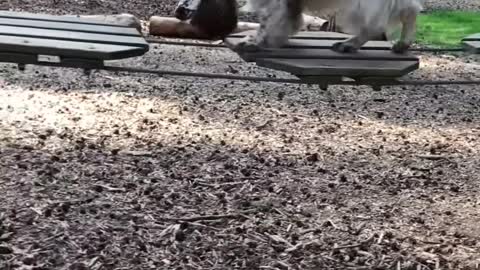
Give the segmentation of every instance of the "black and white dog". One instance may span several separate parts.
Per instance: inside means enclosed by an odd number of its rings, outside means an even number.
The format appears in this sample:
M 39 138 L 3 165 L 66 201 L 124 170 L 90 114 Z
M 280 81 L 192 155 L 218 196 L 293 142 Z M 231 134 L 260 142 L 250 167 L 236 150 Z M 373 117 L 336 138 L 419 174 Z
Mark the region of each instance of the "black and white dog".
M 238 44 L 237 50 L 257 50 L 263 47 L 275 48 L 283 46 L 290 36 L 296 33 L 303 24 L 303 14 L 314 15 L 330 10 L 335 13 L 336 24 L 341 25 L 343 32 L 353 35 L 350 39 L 333 44 L 333 50 L 340 52 L 353 52 L 357 50 L 367 42 L 395 27 L 402 26 L 400 39 L 394 45 L 392 50 L 397 53 L 402 53 L 409 49 L 415 39 L 416 21 L 417 16 L 422 9 L 423 0 L 248 0 L 246 6 L 241 9 L 254 11 L 258 16 L 260 21 L 260 26 L 255 36 L 248 36 Z M 238 11 L 236 0 L 180 0 L 176 10 L 176 17 L 180 19 L 191 19 L 191 22 L 201 29 L 224 33 L 231 29 L 234 21 L 238 21 Z

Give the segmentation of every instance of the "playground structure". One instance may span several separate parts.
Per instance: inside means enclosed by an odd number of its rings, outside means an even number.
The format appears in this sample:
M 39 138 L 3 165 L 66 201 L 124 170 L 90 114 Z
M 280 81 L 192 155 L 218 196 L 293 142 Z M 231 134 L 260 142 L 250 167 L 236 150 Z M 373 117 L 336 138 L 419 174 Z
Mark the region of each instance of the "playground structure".
M 480 81 L 404 81 L 399 78 L 419 68 L 419 58 L 410 53 L 398 54 L 391 52 L 392 43 L 385 41 L 371 41 L 365 44 L 359 52 L 344 54 L 335 52 L 330 49 L 333 43 L 349 37 L 349 35 L 331 32 L 301 32 L 291 38 L 284 48 L 264 50 L 254 53 L 243 53 L 239 56 L 247 62 L 255 62 L 258 66 L 283 71 L 294 75 L 297 79 L 287 79 L 252 77 L 224 74 L 201 73 L 121 67 L 106 65 L 105 61 L 122 59 L 141 56 L 149 51 L 149 43 L 161 43 L 183 45 L 222 47 L 226 46 L 206 43 L 170 42 L 156 39 L 146 38 L 134 27 L 85 18 L 2 11 L 0 15 L 0 62 L 16 63 L 22 71 L 26 64 L 85 69 L 87 73 L 94 69 L 158 74 L 159 75 L 185 76 L 209 78 L 308 84 L 315 84 L 324 89 L 333 84 L 354 85 L 370 85 L 376 89 L 384 85 L 428 85 L 451 84 L 480 84 Z M 472 53 L 480 53 L 480 33 L 462 39 L 462 48 L 450 49 L 450 51 L 464 51 Z M 232 47 L 249 32 L 243 32 L 231 35 L 224 40 L 227 47 Z M 417 49 L 417 51 L 444 51 L 439 49 Z

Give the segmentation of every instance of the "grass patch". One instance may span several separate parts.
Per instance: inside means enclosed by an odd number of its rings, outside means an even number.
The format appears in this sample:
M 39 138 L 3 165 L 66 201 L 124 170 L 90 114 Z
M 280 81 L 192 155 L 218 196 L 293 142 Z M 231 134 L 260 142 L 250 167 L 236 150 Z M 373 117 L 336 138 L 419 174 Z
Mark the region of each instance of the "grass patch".
M 417 24 L 417 35 L 416 39 L 419 44 L 445 48 L 452 47 L 456 47 L 460 45 L 461 39 L 471 34 L 480 33 L 480 12 L 450 11 L 437 11 L 423 14 L 418 17 Z

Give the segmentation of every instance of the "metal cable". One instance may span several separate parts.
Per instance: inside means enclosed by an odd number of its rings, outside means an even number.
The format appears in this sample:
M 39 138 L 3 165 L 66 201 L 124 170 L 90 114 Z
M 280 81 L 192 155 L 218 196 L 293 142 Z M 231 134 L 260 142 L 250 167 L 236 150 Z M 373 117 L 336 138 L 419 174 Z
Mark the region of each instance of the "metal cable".
M 214 79 L 238 80 L 256 82 L 269 82 L 282 83 L 305 84 L 320 84 L 324 83 L 334 85 L 371 85 L 386 86 L 403 85 L 408 86 L 443 85 L 480 85 L 480 80 L 460 80 L 456 81 L 446 80 L 440 80 L 436 81 L 428 80 L 391 80 L 387 81 L 371 80 L 347 81 L 330 81 L 326 80 L 318 83 L 306 82 L 299 79 L 270 78 L 266 77 L 246 76 L 225 74 L 205 73 L 201 73 L 181 71 L 175 71 L 151 69 L 111 66 L 103 66 L 102 70 L 117 72 L 122 72 L 141 73 L 172 76 L 195 77 Z
M 89 74 L 93 70 L 103 70 L 113 72 L 126 72 L 133 73 L 154 74 L 160 76 L 172 76 L 193 77 L 213 79 L 235 80 L 255 82 L 267 82 L 280 83 L 299 84 L 318 85 L 322 86 L 331 85 L 341 85 L 352 86 L 359 85 L 382 86 L 393 86 L 397 85 L 412 86 L 439 85 L 480 85 L 480 80 L 439 80 L 435 81 L 431 80 L 396 80 L 395 78 L 377 79 L 360 78 L 359 80 L 351 81 L 342 81 L 325 78 L 325 80 L 313 81 L 312 79 L 305 81 L 298 79 L 275 78 L 271 77 L 245 76 L 241 75 L 221 74 L 198 72 L 176 71 L 129 67 L 113 66 L 109 65 L 85 67 L 79 66 L 68 66 L 60 63 L 48 62 L 38 62 L 33 65 L 53 67 L 70 68 L 79 68 L 84 69 L 85 74 Z M 23 71 L 25 68 L 25 64 L 18 64 L 18 68 Z
M 164 70 L 151 69 L 137 68 L 121 67 L 117 66 L 108 66 L 108 65 L 101 68 L 102 70 L 118 72 L 126 72 L 139 73 L 154 74 L 162 76 L 165 75 L 173 76 L 194 77 L 216 79 L 239 80 L 257 82 L 268 82 L 287 83 L 306 84 L 298 79 L 271 78 L 266 77 L 246 76 L 239 75 L 219 74 L 211 73 L 174 71 Z

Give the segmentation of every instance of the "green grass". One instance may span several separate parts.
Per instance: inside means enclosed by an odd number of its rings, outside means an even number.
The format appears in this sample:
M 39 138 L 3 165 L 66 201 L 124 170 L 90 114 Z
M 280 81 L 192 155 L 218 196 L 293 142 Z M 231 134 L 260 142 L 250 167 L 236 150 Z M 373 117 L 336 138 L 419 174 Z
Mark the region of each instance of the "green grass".
M 424 45 L 444 48 L 449 47 L 455 47 L 459 46 L 462 38 L 472 34 L 480 33 L 480 12 L 447 11 L 436 11 L 434 12 L 426 13 L 420 15 L 417 21 L 417 38 L 416 36 L 417 43 Z

